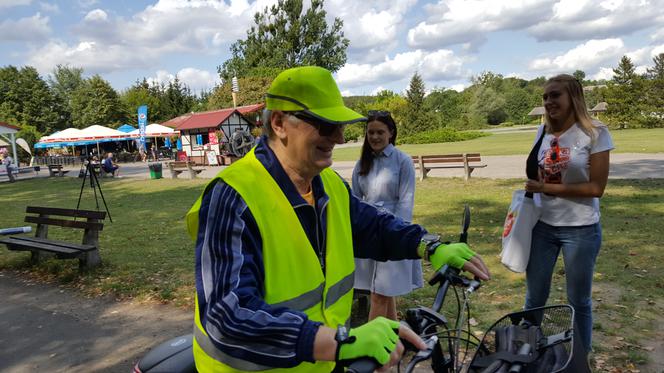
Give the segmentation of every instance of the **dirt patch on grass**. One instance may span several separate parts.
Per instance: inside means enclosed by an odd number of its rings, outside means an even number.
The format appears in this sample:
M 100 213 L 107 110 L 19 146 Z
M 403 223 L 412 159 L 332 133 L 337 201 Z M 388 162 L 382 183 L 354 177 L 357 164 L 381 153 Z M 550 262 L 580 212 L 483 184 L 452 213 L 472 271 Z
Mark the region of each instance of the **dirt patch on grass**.
M 631 299 L 625 295 L 626 290 L 613 283 L 605 282 L 595 282 L 593 292 L 595 327 L 593 334 L 595 352 L 591 356 L 591 364 L 594 372 L 639 372 L 660 373 L 664 372 L 664 326 L 661 321 L 664 314 L 663 302 L 645 298 L 629 303 L 624 300 Z

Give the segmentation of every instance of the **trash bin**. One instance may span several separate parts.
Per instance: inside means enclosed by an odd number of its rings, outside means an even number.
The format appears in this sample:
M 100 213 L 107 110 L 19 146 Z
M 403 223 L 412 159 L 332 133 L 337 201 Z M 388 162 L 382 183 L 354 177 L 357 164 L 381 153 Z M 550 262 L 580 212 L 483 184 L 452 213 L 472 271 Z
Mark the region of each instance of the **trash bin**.
M 158 179 L 162 178 L 162 163 L 160 162 L 152 162 L 154 163 L 149 163 L 148 165 L 150 172 L 150 178 L 153 179 Z

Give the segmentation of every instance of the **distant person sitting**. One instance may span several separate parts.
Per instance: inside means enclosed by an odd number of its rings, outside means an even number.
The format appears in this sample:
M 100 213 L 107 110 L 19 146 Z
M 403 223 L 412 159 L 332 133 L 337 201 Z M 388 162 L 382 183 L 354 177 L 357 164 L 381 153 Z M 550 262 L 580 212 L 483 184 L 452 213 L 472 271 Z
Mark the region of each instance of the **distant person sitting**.
M 114 176 L 119 176 L 119 167 L 113 160 L 113 153 L 109 152 L 103 162 L 102 165 L 103 170 L 107 173 L 109 173 Z

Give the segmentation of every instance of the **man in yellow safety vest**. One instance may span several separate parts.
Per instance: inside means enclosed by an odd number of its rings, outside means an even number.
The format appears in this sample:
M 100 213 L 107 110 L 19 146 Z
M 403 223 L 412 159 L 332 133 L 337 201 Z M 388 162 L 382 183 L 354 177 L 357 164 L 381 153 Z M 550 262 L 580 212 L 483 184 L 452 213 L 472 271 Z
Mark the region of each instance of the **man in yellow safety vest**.
M 399 336 L 424 349 L 423 342 L 412 332 L 395 321 L 379 318 L 346 332 L 353 297 L 354 257 L 387 260 L 414 259 L 427 256 L 435 268 L 448 264 L 468 270 L 483 279 L 489 279 L 489 272 L 482 260 L 464 244 L 441 245 L 420 226 L 405 222 L 354 197 L 346 183 L 331 168 L 333 146 L 344 142 L 343 131 L 346 124 L 365 121 L 363 116 L 344 106 L 340 92 L 329 71 L 313 66 L 287 69 L 274 80 L 267 94 L 264 135 L 247 155 L 222 171 L 207 186 L 187 215 L 188 232 L 196 242 L 196 300 L 194 342 L 194 355 L 198 372 L 249 372 L 254 371 L 331 372 L 335 367 L 363 357 L 373 358 L 382 365 L 395 364 L 403 350 Z

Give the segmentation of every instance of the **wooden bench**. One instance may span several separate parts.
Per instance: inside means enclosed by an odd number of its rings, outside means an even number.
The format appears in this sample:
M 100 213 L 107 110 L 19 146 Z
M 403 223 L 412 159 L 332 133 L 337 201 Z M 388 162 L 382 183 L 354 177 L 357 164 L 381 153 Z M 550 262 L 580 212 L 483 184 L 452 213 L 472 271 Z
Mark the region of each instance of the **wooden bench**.
M 49 171 L 49 176 L 53 177 L 54 176 L 63 176 L 70 171 L 68 170 L 63 170 L 63 165 L 59 164 L 50 164 L 47 166 Z
M 45 257 L 54 255 L 59 259 L 79 259 L 79 270 L 94 268 L 102 262 L 99 253 L 99 233 L 103 228 L 103 222 L 106 212 L 45 207 L 27 206 L 25 222 L 38 224 L 35 237 L 21 236 L 12 236 L 0 239 L 0 243 L 6 244 L 9 250 L 20 251 L 31 251 L 31 263 L 37 263 Z M 48 229 L 49 225 L 71 228 L 83 229 L 82 244 L 53 240 L 48 238 Z M 86 220 L 75 220 L 80 217 Z
M 170 171 L 173 179 L 176 179 L 180 173 L 188 171 L 192 179 L 196 178 L 198 174 L 206 169 L 201 169 L 193 168 L 193 163 L 189 161 L 188 162 L 180 161 L 174 161 L 172 162 L 168 162 L 167 164 Z
M 463 168 L 465 172 L 464 179 L 469 180 L 472 172 L 477 168 L 483 168 L 487 166 L 486 164 L 480 164 L 481 160 L 481 157 L 479 153 L 465 153 L 461 154 L 433 155 L 426 155 L 412 156 L 415 167 L 420 169 L 420 180 L 423 180 L 431 169 L 456 168 Z

